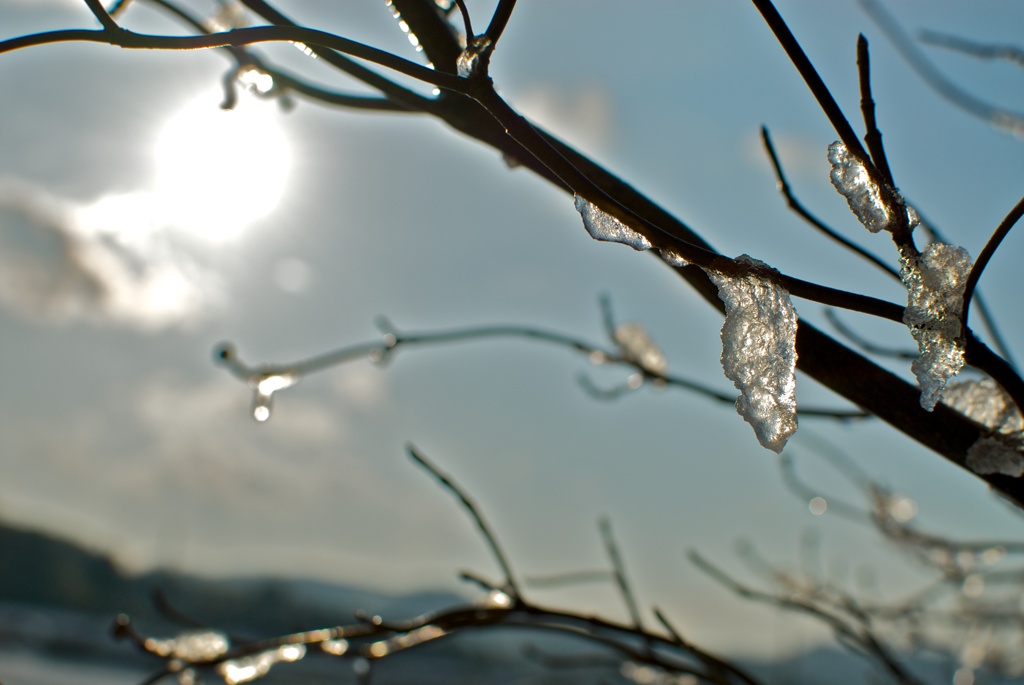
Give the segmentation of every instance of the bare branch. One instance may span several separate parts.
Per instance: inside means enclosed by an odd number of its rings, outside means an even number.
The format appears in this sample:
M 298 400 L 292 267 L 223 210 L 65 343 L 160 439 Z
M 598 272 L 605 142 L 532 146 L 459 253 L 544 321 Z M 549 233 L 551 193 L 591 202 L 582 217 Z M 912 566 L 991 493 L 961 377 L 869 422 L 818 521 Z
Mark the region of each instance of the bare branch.
M 912 40 L 903 30 L 892 16 L 878 0 L 859 0 L 861 5 L 915 72 L 934 90 L 943 98 L 967 112 L 988 122 L 992 125 L 1018 135 L 1024 133 L 1024 114 L 997 107 L 980 100 L 957 86 L 943 76 L 914 44 Z
M 482 513 L 463 490 L 435 466 L 411 444 L 406 447 L 408 455 L 418 464 L 428 471 L 446 488 L 456 496 L 475 522 L 485 539 L 504 574 L 506 586 L 514 604 L 519 604 L 522 600 L 522 596 L 519 590 L 508 560 L 497 539 L 484 519 Z
M 962 324 L 965 330 L 967 329 L 971 302 L 976 288 L 981 275 L 1003 240 L 1024 214 L 1024 197 L 1022 197 L 1001 222 L 987 242 L 976 260 L 972 268 L 965 284 L 962 314 Z
M 891 276 L 898 280 L 899 276 L 898 271 L 865 249 L 843 236 L 810 213 L 794 195 L 785 175 L 779 158 L 775 150 L 767 127 L 761 126 L 762 140 L 776 175 L 779 189 L 790 208 L 814 227 L 829 237 L 870 262 Z
M 934 31 L 923 30 L 919 35 L 921 41 L 927 44 L 960 52 L 977 58 L 991 60 L 1004 60 L 1024 67 L 1024 50 L 1018 47 L 1010 45 L 993 45 L 972 41 L 955 35 Z
M 868 42 L 864 35 L 860 33 L 857 44 L 857 62 L 861 94 L 861 109 L 866 129 L 864 140 L 871 155 L 872 160 L 883 180 L 889 185 L 895 187 L 895 183 L 886 156 L 882 140 L 882 134 L 878 128 L 875 113 L 875 103 L 871 94 L 870 60 Z

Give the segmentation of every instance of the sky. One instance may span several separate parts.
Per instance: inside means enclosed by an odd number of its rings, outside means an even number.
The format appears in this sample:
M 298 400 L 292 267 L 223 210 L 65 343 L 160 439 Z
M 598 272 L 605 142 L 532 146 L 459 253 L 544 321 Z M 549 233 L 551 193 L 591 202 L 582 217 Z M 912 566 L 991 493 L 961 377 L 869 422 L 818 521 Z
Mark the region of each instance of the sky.
M 378 316 L 402 331 L 428 331 L 483 324 L 530 324 L 606 345 L 597 298 L 608 294 L 619 321 L 640 323 L 665 354 L 670 372 L 729 391 L 719 363 L 721 317 L 659 261 L 623 247 L 590 240 L 569 198 L 481 145 L 422 116 L 345 111 L 295 99 L 294 109 L 243 92 L 236 110 L 222 113 L 220 82 L 230 63 L 214 51 L 165 54 L 65 43 L 0 56 L 0 518 L 82 541 L 134 572 L 166 566 L 213 576 L 272 574 L 333 580 L 380 590 L 461 589 L 455 574 L 466 567 L 497 579 L 495 563 L 457 503 L 404 456 L 413 443 L 478 500 L 523 577 L 606 566 L 596 521 L 609 516 L 643 606 L 660 605 L 698 644 L 778 655 L 821 639 L 816 627 L 736 599 L 686 561 L 690 549 L 749 579 L 736 545 L 746 539 L 779 565 L 797 566 L 803 540 L 818 539 L 824 572 L 841 579 L 874 574 L 887 597 L 912 589 L 923 577 L 862 525 L 809 511 L 808 501 L 784 489 L 776 455 L 761 448 L 735 409 L 676 389 L 642 388 L 614 401 L 597 400 L 580 389 L 581 373 L 603 388 L 623 384 L 628 372 L 594 366 L 566 349 L 512 339 L 402 348 L 383 366 L 362 359 L 313 375 L 276 395 L 269 421 L 253 420 L 250 388 L 213 363 L 214 346 L 229 340 L 247 363 L 291 362 L 342 346 L 379 340 Z M 769 126 L 794 189 L 806 204 L 852 239 L 895 262 L 891 243 L 860 228 L 828 181 L 827 147 L 836 137 L 754 8 L 744 1 L 520 2 L 492 60 L 492 75 L 503 96 L 525 115 L 589 154 L 686 221 L 726 255 L 749 254 L 799 278 L 900 301 L 901 286 L 815 233 L 785 208 L 759 141 L 759 126 Z M 909 200 L 973 256 L 1020 195 L 1024 171 L 1021 141 L 946 103 L 914 74 L 855 1 L 787 0 L 777 5 L 852 121 L 859 101 L 854 51 L 858 31 L 870 40 L 878 115 L 896 180 Z M 977 481 L 879 423 L 805 419 L 786 451 L 823 495 L 859 496 L 821 457 L 841 450 L 878 481 L 916 500 L 922 526 L 955 536 L 1019 535 L 1019 523 Z M 907 30 L 932 29 L 997 43 L 1018 41 L 1024 6 L 1010 0 L 967 3 L 908 0 L 892 8 Z M 305 0 L 280 4 L 295 20 L 419 59 L 382 1 L 343 4 Z M 930 48 L 928 54 L 949 78 L 979 97 L 1021 112 L 1021 70 Z M 980 284 L 1010 341 L 1024 338 L 1019 306 L 1021 237 L 1011 233 Z M 8 0 L 0 4 L 0 37 L 97 23 L 78 0 Z M 625 615 L 612 587 L 532 589 L 535 600 Z M 336 88 L 357 88 L 289 46 L 268 46 L 260 54 Z M 181 33 L 174 21 L 140 0 L 125 15 L 126 26 L 142 31 Z M 843 319 L 874 340 L 911 347 L 906 329 L 852 315 Z M 843 401 L 798 373 L 797 401 L 845 409 Z M 485 26 L 494 2 L 467 1 L 476 25 Z M 826 325 L 819 305 L 798 300 L 799 317 Z M 210 17 L 214 2 L 182 3 Z M 906 363 L 882 362 L 910 379 Z

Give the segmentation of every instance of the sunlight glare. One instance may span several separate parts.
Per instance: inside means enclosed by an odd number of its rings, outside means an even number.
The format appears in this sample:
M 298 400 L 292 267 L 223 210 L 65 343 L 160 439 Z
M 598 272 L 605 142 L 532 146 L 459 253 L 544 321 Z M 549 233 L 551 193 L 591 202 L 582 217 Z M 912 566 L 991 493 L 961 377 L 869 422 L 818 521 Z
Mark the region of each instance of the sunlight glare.
M 221 242 L 237 237 L 251 224 L 276 208 L 283 196 L 290 166 L 291 150 L 279 119 L 281 115 L 274 103 L 244 99 L 236 109 L 227 111 L 217 108 L 218 97 L 208 94 L 188 104 L 167 120 L 159 134 L 155 145 L 156 193 L 159 209 L 168 222 L 215 242 Z

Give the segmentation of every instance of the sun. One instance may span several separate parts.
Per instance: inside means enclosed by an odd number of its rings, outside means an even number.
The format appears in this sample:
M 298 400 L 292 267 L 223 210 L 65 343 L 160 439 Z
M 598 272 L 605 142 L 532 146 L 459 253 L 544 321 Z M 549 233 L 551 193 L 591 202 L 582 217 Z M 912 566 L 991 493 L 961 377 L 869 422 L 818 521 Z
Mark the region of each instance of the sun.
M 291 164 L 291 147 L 281 122 L 283 116 L 274 102 L 244 98 L 233 111 L 219 109 L 217 94 L 207 94 L 192 101 L 173 114 L 160 129 L 154 145 L 155 191 L 157 206 L 166 222 L 214 242 L 222 242 L 239 236 L 248 226 L 267 215 L 278 206 L 285 192 Z

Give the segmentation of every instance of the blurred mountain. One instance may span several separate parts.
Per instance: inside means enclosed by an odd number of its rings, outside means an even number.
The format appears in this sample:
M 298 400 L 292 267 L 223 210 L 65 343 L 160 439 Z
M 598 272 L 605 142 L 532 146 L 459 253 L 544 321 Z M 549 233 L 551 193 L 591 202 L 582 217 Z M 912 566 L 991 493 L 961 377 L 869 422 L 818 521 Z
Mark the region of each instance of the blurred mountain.
M 464 603 L 464 597 L 435 591 L 390 596 L 349 586 L 299 579 L 261 578 L 207 579 L 163 570 L 134 576 L 122 572 L 109 558 L 54 536 L 0 524 L 0 681 L 9 682 L 5 669 L 25 669 L 28 674 L 18 682 L 63 683 L 70 663 L 81 669 L 81 682 L 91 682 L 89 673 L 96 672 L 95 681 L 110 684 L 140 682 L 140 675 L 160 667 L 160 662 L 113 638 L 111 629 L 115 615 L 126 612 L 146 634 L 171 637 L 186 627 L 189 619 L 243 638 L 257 638 L 354 622 L 358 609 L 397 620 Z M 547 654 L 593 654 L 593 645 L 569 637 L 495 627 L 436 642 L 428 648 L 401 652 L 374 664 L 375 682 L 451 685 L 481 682 L 541 685 L 602 682 L 616 684 L 629 682 L 614 668 L 551 668 L 522 654 L 527 645 L 539 647 Z M 832 685 L 857 685 L 889 680 L 878 668 L 844 650 L 823 647 L 778 659 L 740 659 L 744 666 L 767 683 L 828 683 Z M 318 683 L 359 683 L 352 663 L 313 653 L 300 663 L 275 668 L 261 685 L 289 682 Z M 957 659 L 936 654 L 931 660 L 907 659 L 906 664 L 927 682 L 950 682 Z M 164 597 L 167 603 L 162 610 L 156 597 Z M 653 682 L 670 682 L 655 674 Z

